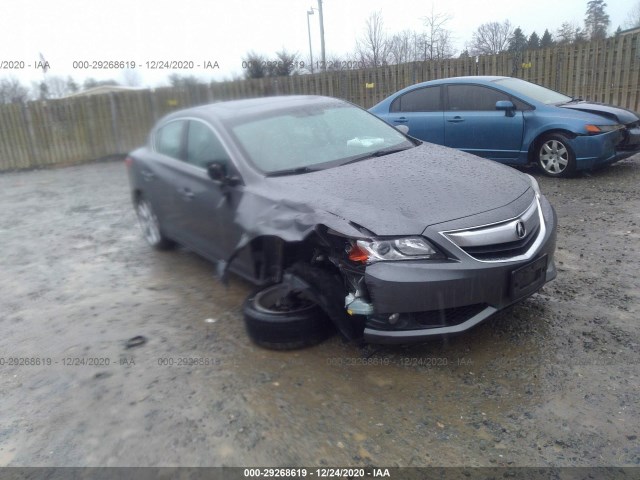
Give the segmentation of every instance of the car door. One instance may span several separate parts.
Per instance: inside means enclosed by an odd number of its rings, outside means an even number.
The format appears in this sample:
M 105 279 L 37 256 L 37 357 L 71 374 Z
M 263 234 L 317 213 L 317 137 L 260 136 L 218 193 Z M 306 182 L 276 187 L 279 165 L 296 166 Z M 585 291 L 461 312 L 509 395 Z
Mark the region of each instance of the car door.
M 185 160 L 181 166 L 176 184 L 176 193 L 181 213 L 180 228 L 184 234 L 190 247 L 212 260 L 227 259 L 238 243 L 241 233 L 238 226 L 234 224 L 236 197 L 228 190 L 236 187 L 226 187 L 208 177 L 207 166 L 213 162 L 222 163 L 231 174 L 237 175 L 227 152 L 212 127 L 202 120 L 190 119 L 187 126 L 185 154 Z
M 408 134 L 421 140 L 444 145 L 444 131 L 442 102 L 440 85 L 413 89 L 397 98 L 392 102 L 386 121 L 394 126 L 405 125 L 409 128 Z
M 487 158 L 495 160 L 508 162 L 517 159 L 521 150 L 524 126 L 523 114 L 521 109 L 506 111 L 496 109 L 496 102 L 505 100 L 515 102 L 508 94 L 486 86 L 466 84 L 449 84 L 446 88 L 446 100 L 444 118 L 444 129 L 445 145 Z
M 184 140 L 187 122 L 183 120 L 172 120 L 163 125 L 154 132 L 151 142 L 152 147 L 150 157 L 141 163 L 140 172 L 143 193 L 152 204 L 159 218 L 163 229 L 167 235 L 179 241 L 180 237 L 179 227 L 180 217 L 179 205 L 175 194 L 176 166 L 181 164 L 184 157 Z

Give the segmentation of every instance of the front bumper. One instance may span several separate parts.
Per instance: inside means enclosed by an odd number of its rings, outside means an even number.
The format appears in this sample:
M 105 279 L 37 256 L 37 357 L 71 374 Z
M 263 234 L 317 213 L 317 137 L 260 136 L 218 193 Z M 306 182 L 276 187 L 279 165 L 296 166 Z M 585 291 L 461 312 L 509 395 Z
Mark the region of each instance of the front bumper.
M 409 343 L 421 341 L 436 335 L 459 333 L 468 330 L 500 310 L 531 295 L 547 282 L 556 277 L 556 269 L 553 256 L 555 251 L 557 218 L 554 210 L 544 197 L 540 207 L 547 226 L 541 244 L 532 256 L 526 260 L 499 262 L 484 262 L 463 254 L 450 261 L 442 262 L 419 261 L 391 262 L 380 262 L 367 266 L 365 273 L 365 282 L 374 311 L 365 321 L 364 340 L 373 343 Z M 533 289 L 519 290 L 513 286 L 513 271 L 536 262 L 541 266 L 544 262 L 546 257 L 546 268 L 542 276 L 532 284 Z
M 624 159 L 634 155 L 640 152 L 640 121 L 634 123 L 634 124 L 626 127 L 624 131 L 624 138 L 616 147 L 616 161 Z

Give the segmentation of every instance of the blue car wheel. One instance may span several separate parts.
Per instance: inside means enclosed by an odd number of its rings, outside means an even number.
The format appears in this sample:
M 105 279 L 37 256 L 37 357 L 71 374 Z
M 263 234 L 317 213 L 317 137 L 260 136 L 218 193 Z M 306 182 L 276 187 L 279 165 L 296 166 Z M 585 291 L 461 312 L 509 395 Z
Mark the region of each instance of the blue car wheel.
M 557 134 L 551 134 L 543 137 L 538 144 L 537 153 L 537 162 L 542 171 L 548 176 L 557 177 L 568 177 L 574 174 L 576 167 L 576 160 L 575 155 L 567 140 L 563 135 Z

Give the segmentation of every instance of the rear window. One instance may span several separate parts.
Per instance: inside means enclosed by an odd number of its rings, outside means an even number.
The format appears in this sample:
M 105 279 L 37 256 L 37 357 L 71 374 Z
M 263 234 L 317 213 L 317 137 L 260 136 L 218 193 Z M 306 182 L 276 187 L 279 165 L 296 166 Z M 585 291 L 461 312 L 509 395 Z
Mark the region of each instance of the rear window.
M 173 121 L 160 128 L 155 135 L 155 149 L 160 153 L 176 159 L 180 159 L 184 128 L 185 121 Z
M 392 112 L 430 112 L 442 110 L 441 95 L 441 89 L 439 86 L 420 88 L 409 92 L 397 98 L 392 104 L 390 110 Z

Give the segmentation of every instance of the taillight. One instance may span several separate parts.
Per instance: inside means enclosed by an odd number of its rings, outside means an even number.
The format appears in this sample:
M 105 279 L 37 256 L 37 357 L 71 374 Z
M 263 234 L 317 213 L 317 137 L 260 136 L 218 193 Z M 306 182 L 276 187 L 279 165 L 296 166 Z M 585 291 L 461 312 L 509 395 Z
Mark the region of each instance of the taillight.
M 133 163 L 133 158 L 131 156 L 127 156 L 124 161 L 126 166 L 129 167 L 131 167 Z

